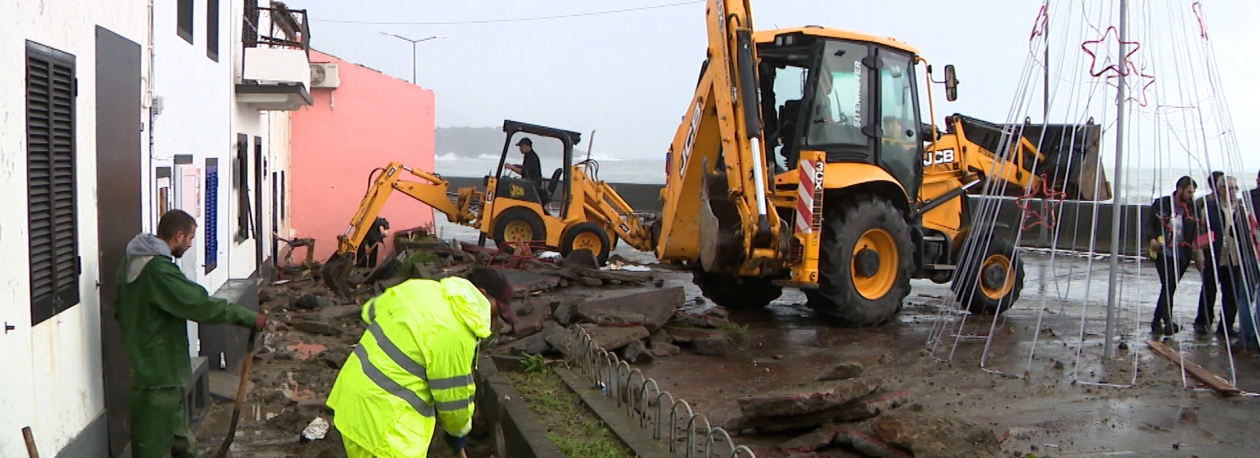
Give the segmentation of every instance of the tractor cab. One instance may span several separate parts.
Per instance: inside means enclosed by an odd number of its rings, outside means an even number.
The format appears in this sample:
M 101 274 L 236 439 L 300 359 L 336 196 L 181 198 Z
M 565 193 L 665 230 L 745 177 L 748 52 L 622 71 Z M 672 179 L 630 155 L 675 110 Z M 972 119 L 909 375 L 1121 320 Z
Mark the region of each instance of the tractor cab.
M 564 215 L 568 207 L 569 199 L 567 191 L 570 187 L 573 147 L 581 141 L 581 133 L 509 120 L 504 120 L 505 142 L 494 175 L 485 177 L 486 190 L 494 189 L 494 193 L 487 193 L 485 207 L 493 212 L 493 206 L 536 205 L 543 215 Z M 542 180 L 537 182 L 525 179 L 522 174 L 523 170 L 511 170 L 523 164 L 525 156 L 520 150 L 523 143 L 533 148 L 535 143 L 548 145 L 556 143 L 547 139 L 557 140 L 562 150 L 560 166 L 549 171 L 546 165 L 555 165 L 554 158 L 550 156 L 551 164 L 540 157 Z M 495 203 L 495 198 L 503 200 Z
M 823 152 L 827 163 L 858 163 L 874 165 L 886 171 L 900 184 L 908 196 L 914 196 L 919 185 L 925 138 L 921 136 L 918 91 L 915 75 L 918 50 L 891 39 L 813 26 L 756 33 L 762 113 L 765 123 L 767 161 L 780 173 L 797 168 L 801 151 Z

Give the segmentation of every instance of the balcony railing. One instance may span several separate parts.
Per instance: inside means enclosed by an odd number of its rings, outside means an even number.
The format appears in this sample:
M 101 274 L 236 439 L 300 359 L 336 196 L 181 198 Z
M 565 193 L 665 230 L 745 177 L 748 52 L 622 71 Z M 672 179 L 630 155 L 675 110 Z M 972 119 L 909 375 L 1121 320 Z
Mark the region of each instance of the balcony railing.
M 309 57 L 310 51 L 309 25 L 306 10 L 292 10 L 280 2 L 271 2 L 269 7 L 258 7 L 255 0 L 246 0 L 243 28 L 240 83 L 236 88 L 237 100 L 263 110 L 293 110 L 313 102 L 309 93 L 310 79 Z

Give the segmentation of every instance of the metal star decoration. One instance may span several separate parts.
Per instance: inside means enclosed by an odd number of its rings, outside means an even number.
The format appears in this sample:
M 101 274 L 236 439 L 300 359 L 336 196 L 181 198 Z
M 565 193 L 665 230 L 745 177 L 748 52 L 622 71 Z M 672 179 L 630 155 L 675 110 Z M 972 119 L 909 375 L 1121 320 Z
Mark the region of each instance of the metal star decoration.
M 1113 49 L 1118 49 L 1118 45 L 1122 43 L 1130 46 L 1124 58 L 1126 62 L 1140 49 L 1140 43 L 1135 41 L 1120 41 L 1118 29 L 1114 26 L 1109 26 L 1101 38 L 1084 42 L 1081 46 L 1082 50 L 1091 57 L 1090 73 L 1093 77 L 1098 77 L 1110 72 L 1127 76 L 1129 69 L 1127 65 L 1122 66 L 1117 63 L 1112 62 L 1110 57 Z M 1107 64 L 1099 69 L 1099 64 Z M 1099 62 L 1099 57 L 1103 57 L 1102 62 Z

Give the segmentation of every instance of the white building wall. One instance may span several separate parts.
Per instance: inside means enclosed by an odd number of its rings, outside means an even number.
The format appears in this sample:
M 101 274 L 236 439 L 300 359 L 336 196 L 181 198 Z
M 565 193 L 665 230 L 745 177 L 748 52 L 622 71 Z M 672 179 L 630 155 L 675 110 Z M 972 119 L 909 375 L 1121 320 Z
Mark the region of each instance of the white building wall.
M 177 1 L 155 2 L 153 39 L 155 59 L 152 87 L 155 97 L 160 99 L 162 110 L 156 115 L 151 133 L 153 142 L 153 164 L 145 171 L 151 188 L 156 185 L 156 167 L 174 167 L 175 155 L 192 155 L 192 167 L 198 168 L 195 207 L 188 208 L 175 198 L 173 207 L 190 212 L 199 221 L 199 229 L 192 247 L 179 262 L 186 275 L 213 293 L 229 279 L 229 248 L 235 226 L 235 214 L 229 211 L 233 153 L 235 148 L 235 137 L 231 130 L 231 104 L 233 89 L 225 76 L 231 69 L 230 33 L 232 21 L 239 22 L 241 15 L 224 2 L 219 5 L 219 56 L 217 62 L 207 56 L 207 0 L 193 0 L 193 39 L 191 44 L 177 34 Z M 205 203 L 206 158 L 218 159 L 217 214 L 217 262 L 213 270 L 206 272 L 207 214 L 209 209 Z M 159 217 L 155 199 L 146 199 L 144 213 Z M 178 198 L 180 190 L 173 190 Z
M 19 430 L 29 425 L 35 433 L 38 449 L 46 456 L 55 456 L 105 412 L 102 381 L 100 304 L 96 285 L 99 280 L 96 197 L 95 72 L 96 26 L 104 27 L 143 46 L 146 41 L 148 11 L 146 1 L 126 0 L 46 0 L 40 1 L 0 0 L 0 129 L 0 195 L 8 196 L 0 201 L 0 320 L 15 329 L 0 333 L 0 360 L 6 368 L 0 371 L 0 437 L 0 457 L 27 455 Z M 74 55 L 78 85 L 76 104 L 76 159 L 78 238 L 81 267 L 79 304 L 32 328 L 29 291 L 27 211 L 26 192 L 25 71 L 25 40 L 34 41 Z

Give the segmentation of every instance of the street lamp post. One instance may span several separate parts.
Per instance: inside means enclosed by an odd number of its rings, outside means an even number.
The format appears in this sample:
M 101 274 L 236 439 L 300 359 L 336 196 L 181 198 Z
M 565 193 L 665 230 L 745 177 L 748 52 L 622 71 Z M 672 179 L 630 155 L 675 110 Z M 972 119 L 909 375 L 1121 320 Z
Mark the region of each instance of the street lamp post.
M 445 37 L 432 36 L 420 39 L 413 39 L 391 33 L 381 32 L 381 34 L 397 38 L 411 43 L 412 47 L 412 62 L 413 72 L 411 81 L 413 85 L 416 84 L 416 45 L 417 43 Z

